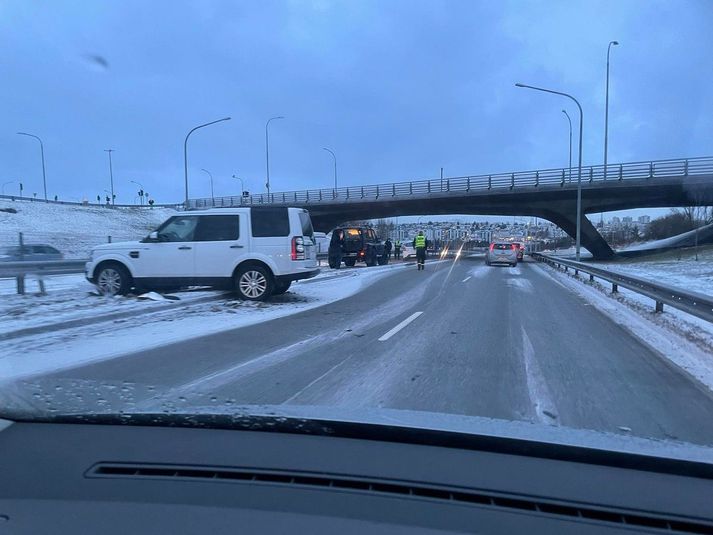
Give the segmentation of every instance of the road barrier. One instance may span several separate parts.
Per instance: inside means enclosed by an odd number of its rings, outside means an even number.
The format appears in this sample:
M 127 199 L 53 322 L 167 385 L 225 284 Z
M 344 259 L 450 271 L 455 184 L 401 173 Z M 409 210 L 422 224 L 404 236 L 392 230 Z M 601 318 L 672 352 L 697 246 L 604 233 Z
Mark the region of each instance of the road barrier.
M 0 278 L 17 278 L 17 294 L 25 294 L 25 277 L 30 274 L 37 277 L 41 294 L 45 294 L 44 276 L 83 273 L 88 259 L 80 259 L 78 260 L 27 261 L 5 262 L 0 262 Z
M 637 277 L 625 275 L 584 263 L 540 253 L 532 253 L 531 257 L 538 261 L 546 263 L 558 269 L 562 269 L 566 272 L 573 269 L 575 277 L 581 272 L 589 275 L 589 281 L 593 281 L 598 278 L 611 283 L 613 293 L 617 293 L 620 286 L 653 299 L 655 303 L 655 312 L 663 312 L 665 304 L 704 320 L 713 322 L 713 298 L 702 294 L 656 283 Z

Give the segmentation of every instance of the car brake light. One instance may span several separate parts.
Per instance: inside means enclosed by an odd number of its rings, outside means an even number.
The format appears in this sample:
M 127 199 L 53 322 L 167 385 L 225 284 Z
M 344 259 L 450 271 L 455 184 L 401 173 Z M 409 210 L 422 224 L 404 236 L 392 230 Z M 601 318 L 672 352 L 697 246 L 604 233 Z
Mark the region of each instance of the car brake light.
M 494 244 L 490 244 L 490 251 L 493 251 L 494 249 Z
M 515 245 L 516 244 L 512 244 L 511 246 L 512 250 L 516 250 L 517 249 Z
M 304 240 L 302 236 L 295 236 L 292 240 L 291 255 L 291 259 L 295 261 L 298 260 L 305 260 L 305 255 Z

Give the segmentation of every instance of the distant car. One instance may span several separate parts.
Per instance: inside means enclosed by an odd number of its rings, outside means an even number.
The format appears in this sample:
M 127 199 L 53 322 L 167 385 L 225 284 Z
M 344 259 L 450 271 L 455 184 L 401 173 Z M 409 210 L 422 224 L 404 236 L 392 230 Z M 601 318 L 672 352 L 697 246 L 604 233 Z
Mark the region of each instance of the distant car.
M 402 244 L 401 251 L 401 258 L 405 260 L 406 259 L 412 257 L 416 258 L 416 251 L 415 249 L 412 245 L 408 244 Z
M 514 243 L 512 244 L 516 247 L 517 259 L 519 261 L 523 260 L 524 252 L 524 246 L 520 243 Z
M 339 254 L 334 255 L 330 252 L 329 264 L 332 269 L 339 268 L 342 260 L 346 266 L 352 267 L 358 262 L 365 262 L 367 266 L 384 265 L 388 263 L 389 259 L 386 254 L 384 242 L 376 234 L 374 229 L 366 227 L 338 227 L 332 231 L 331 245 L 338 247 L 341 235 L 343 239 L 340 252 L 337 248 Z
M 507 242 L 495 242 L 490 244 L 489 248 L 486 254 L 486 264 L 490 265 L 498 263 L 504 263 L 512 266 L 516 266 L 518 261 L 517 251 L 515 245 L 515 244 Z
M 12 246 L 0 247 L 0 262 L 33 261 L 39 261 L 62 260 L 64 255 L 54 247 L 47 245 L 23 245 L 21 250 L 21 246 Z

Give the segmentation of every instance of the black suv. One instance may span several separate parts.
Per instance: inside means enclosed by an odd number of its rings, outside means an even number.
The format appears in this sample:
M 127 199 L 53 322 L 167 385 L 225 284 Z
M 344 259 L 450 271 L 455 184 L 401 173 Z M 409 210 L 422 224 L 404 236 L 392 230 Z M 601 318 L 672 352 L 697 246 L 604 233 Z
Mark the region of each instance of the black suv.
M 333 230 L 329 250 L 329 266 L 334 269 L 340 267 L 342 260 L 346 266 L 352 267 L 359 261 L 365 262 L 367 266 L 382 265 L 387 264 L 389 260 L 385 250 L 384 242 L 379 239 L 373 229 L 365 227 L 338 227 Z

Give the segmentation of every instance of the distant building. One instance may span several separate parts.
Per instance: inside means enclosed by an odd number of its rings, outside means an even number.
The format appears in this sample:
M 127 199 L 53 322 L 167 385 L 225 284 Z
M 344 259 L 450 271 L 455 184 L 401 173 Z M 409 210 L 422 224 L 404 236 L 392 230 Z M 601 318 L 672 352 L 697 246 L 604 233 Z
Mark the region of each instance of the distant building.
M 650 223 L 651 219 L 651 217 L 647 215 L 643 215 L 638 217 L 638 223 L 645 224 L 646 224 Z
M 621 219 L 617 216 L 613 216 L 611 220 L 611 223 L 615 225 L 619 225 L 621 223 Z

